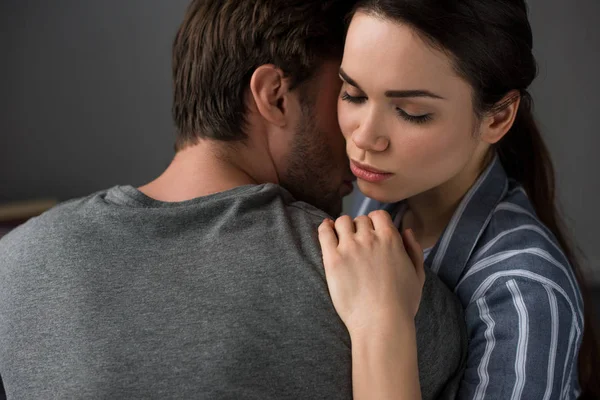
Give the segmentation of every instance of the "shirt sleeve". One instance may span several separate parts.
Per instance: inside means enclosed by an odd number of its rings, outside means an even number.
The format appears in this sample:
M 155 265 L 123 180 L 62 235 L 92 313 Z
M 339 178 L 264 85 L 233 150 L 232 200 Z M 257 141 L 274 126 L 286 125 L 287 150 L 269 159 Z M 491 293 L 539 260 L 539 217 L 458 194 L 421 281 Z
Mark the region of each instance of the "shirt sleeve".
M 482 295 L 469 303 L 465 313 L 469 338 L 467 368 L 461 384 L 459 399 L 571 399 L 577 397 L 577 357 L 583 329 L 576 305 L 557 287 L 521 277 L 512 277 L 496 283 Z

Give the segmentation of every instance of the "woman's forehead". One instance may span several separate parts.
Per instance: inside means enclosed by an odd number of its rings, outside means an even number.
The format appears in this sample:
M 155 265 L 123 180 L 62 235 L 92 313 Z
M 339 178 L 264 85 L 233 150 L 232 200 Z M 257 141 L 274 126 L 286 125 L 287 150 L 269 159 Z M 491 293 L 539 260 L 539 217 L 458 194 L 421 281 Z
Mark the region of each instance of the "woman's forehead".
M 398 89 L 412 89 L 408 86 L 419 86 L 418 89 L 442 87 L 445 81 L 458 79 L 451 60 L 445 53 L 434 48 L 420 37 L 414 29 L 408 25 L 399 23 L 365 14 L 359 13 L 353 19 L 349 28 L 342 65 L 343 70 L 358 83 L 364 82 L 365 86 L 381 87 L 385 90 Z M 388 87 L 392 85 L 405 87 Z

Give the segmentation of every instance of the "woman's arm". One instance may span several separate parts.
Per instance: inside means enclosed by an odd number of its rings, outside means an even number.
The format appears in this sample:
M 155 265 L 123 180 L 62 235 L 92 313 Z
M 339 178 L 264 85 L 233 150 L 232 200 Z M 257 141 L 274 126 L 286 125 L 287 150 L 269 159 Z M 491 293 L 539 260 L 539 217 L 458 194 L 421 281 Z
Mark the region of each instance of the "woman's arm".
M 416 338 L 414 323 L 410 318 L 405 321 L 386 328 L 374 329 L 370 331 L 351 334 L 352 346 L 352 366 L 354 399 L 420 399 L 421 395 L 418 372 Z
M 551 277 L 556 266 L 548 265 L 548 272 L 544 274 L 545 260 L 538 260 L 539 275 L 530 273 L 518 276 L 519 269 L 510 269 L 496 273 L 498 280 L 489 286 L 473 281 L 458 286 L 459 292 L 464 292 L 471 288 L 483 288 L 473 295 L 466 309 L 466 318 L 469 334 L 468 363 L 459 394 L 459 399 L 575 399 L 577 395 L 577 356 L 582 336 L 582 321 L 576 298 L 569 296 L 569 292 L 550 279 L 541 279 L 542 274 Z M 531 264 L 531 256 L 524 255 L 515 258 L 524 264 Z
M 424 281 L 423 258 L 421 249 L 412 235 L 408 233 L 402 238 L 387 212 L 377 211 L 352 221 L 348 216 L 339 218 L 336 222 L 326 221 L 319 227 L 319 238 L 322 248 L 327 281 L 335 308 L 348 329 L 352 342 L 353 390 L 355 400 L 370 399 L 376 400 L 399 399 L 413 400 L 421 398 L 418 372 L 416 339 L 414 318 L 417 313 Z

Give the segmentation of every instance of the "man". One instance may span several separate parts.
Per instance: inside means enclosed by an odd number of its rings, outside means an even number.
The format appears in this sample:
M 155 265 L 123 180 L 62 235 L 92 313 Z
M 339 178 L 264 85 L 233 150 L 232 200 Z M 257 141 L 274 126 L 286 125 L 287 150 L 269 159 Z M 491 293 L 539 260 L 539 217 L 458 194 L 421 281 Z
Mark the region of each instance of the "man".
M 236 398 L 351 399 L 350 340 L 329 299 L 315 230 L 325 217 L 340 214 L 342 197 L 350 193 L 352 180 L 335 114 L 339 84 L 337 76 L 344 36 L 343 17 L 352 5 L 346 0 L 195 0 L 191 4 L 175 40 L 173 52 L 174 99 L 173 114 L 178 130 L 175 159 L 162 175 L 143 187 L 120 186 L 63 204 L 18 229 L 0 241 L 0 372 L 9 398 Z M 454 391 L 453 382 L 465 358 L 460 305 L 439 282 L 429 278 L 417 323 L 420 337 L 421 375 L 424 398 Z

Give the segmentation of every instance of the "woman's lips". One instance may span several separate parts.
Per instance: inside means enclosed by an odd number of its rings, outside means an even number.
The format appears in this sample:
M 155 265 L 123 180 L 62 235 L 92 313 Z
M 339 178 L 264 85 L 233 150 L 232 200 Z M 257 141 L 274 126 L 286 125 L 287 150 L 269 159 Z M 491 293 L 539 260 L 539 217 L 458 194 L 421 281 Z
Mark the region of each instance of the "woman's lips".
M 353 161 L 351 161 L 350 166 L 353 174 L 358 178 L 366 181 L 375 183 L 377 182 L 381 182 L 391 177 L 394 174 L 381 171 L 366 165 Z

